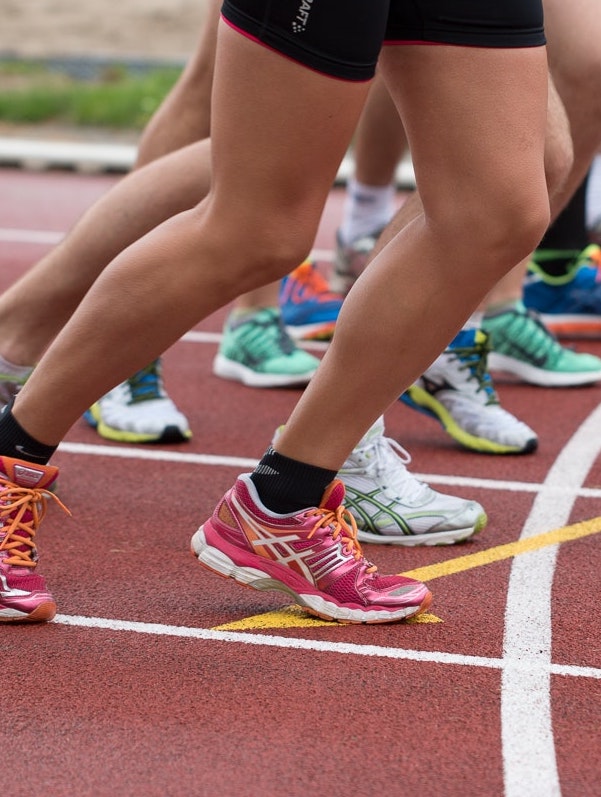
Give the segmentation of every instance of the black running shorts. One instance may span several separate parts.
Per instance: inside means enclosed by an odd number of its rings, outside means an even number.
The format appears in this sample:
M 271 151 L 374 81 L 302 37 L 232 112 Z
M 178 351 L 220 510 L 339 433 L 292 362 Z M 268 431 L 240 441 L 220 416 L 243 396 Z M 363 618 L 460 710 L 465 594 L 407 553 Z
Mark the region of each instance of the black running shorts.
M 510 48 L 540 46 L 545 43 L 543 24 L 542 0 L 225 0 L 222 9 L 223 18 L 233 27 L 248 37 L 310 68 L 333 77 L 356 81 L 370 80 L 373 76 L 382 44 L 426 43 L 499 48 Z

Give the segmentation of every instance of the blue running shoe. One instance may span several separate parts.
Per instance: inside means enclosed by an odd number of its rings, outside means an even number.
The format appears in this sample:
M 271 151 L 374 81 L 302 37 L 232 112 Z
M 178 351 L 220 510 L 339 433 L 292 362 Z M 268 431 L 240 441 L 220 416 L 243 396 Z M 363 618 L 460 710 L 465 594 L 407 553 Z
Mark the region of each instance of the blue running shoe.
M 342 296 L 331 291 L 327 282 L 313 262 L 305 261 L 290 274 L 282 280 L 279 297 L 279 305 L 284 323 L 290 335 L 296 339 L 328 340 L 332 337 L 343 300 Z
M 535 262 L 530 264 L 523 291 L 523 300 L 526 307 L 536 311 L 547 328 L 559 337 L 601 337 L 601 272 L 599 268 L 601 264 L 601 249 L 593 244 L 585 249 L 576 260 L 566 275 L 559 277 L 548 276 L 540 265 Z

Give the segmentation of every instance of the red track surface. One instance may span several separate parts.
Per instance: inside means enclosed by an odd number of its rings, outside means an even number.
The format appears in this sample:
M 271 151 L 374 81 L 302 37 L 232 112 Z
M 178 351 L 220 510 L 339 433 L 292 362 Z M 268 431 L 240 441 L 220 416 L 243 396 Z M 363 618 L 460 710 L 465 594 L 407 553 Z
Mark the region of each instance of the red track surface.
M 289 390 L 255 391 L 210 375 L 215 342 L 180 341 L 164 356 L 169 391 L 192 422 L 194 440 L 182 446 L 139 448 L 110 445 L 79 421 L 54 459 L 62 469 L 59 494 L 74 515 L 70 520 L 53 507 L 40 534 L 43 569 L 57 598 L 60 614 L 49 626 L 0 627 L 3 654 L 2 727 L 4 758 L 2 793 L 10 797 L 189 797 L 231 797 L 383 794 L 432 797 L 482 795 L 591 797 L 600 794 L 601 660 L 601 461 L 601 388 L 554 390 L 499 383 L 503 403 L 537 430 L 541 443 L 538 453 L 522 457 L 487 457 L 460 450 L 434 423 L 399 404 L 387 416 L 387 432 L 412 451 L 412 469 L 446 491 L 476 498 L 488 509 L 489 526 L 477 540 L 458 547 L 404 550 L 370 545 L 367 553 L 386 571 L 404 571 L 449 562 L 428 576 L 434 596 L 430 622 L 366 627 L 321 624 L 284 609 L 282 596 L 245 591 L 200 569 L 187 552 L 190 537 L 237 474 L 259 457 L 277 425 L 285 420 L 299 393 Z M 0 290 L 46 252 L 52 237 L 30 233 L 64 232 L 116 177 L 0 171 Z M 315 246 L 330 250 L 340 210 L 340 193 L 333 192 Z M 578 523 L 585 536 L 550 546 L 546 532 Z M 477 552 L 484 558 L 463 571 L 451 563 Z M 220 333 L 222 312 L 200 325 L 199 330 Z M 577 346 L 601 355 L 601 341 Z M 523 538 L 515 550 L 498 548 Z M 233 631 L 215 628 L 242 621 Z

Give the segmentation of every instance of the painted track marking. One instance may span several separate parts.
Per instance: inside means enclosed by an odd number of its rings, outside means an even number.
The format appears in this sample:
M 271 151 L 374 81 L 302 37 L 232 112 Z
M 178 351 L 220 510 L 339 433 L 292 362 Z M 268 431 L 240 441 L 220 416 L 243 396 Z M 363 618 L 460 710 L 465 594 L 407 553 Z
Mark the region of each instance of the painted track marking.
M 590 520 L 542 533 L 532 537 L 522 538 L 518 541 L 497 546 L 472 554 L 405 572 L 402 574 L 419 580 L 426 581 L 461 572 L 518 556 L 550 546 L 575 540 L 601 532 L 601 517 L 597 517 Z
M 158 624 L 103 618 L 69 615 L 57 615 L 52 622 L 58 624 L 72 627 L 121 632 L 196 639 L 202 641 L 247 644 L 253 646 L 260 646 L 313 651 L 318 652 L 394 659 L 450 665 L 471 666 L 502 670 L 505 665 L 504 659 L 500 658 L 476 656 L 436 651 L 423 651 L 381 646 L 286 637 L 263 634 L 251 634 L 233 631 L 223 631 L 193 627 Z M 549 669 L 552 674 L 570 677 L 577 677 L 601 680 L 601 668 L 551 664 Z M 524 662 L 524 671 L 528 671 L 530 666 L 529 662 Z
M 551 711 L 551 629 L 552 607 L 551 594 L 558 549 L 556 544 L 529 551 L 513 560 L 507 594 L 501 692 L 501 726 L 505 797 L 553 797 L 561 795 Z M 577 488 L 584 482 L 601 448 L 601 404 L 584 421 L 561 451 L 547 475 L 542 490 L 537 494 L 519 540 L 529 541 L 546 528 L 567 521 L 572 510 L 575 494 L 570 498 L 556 490 L 559 486 Z

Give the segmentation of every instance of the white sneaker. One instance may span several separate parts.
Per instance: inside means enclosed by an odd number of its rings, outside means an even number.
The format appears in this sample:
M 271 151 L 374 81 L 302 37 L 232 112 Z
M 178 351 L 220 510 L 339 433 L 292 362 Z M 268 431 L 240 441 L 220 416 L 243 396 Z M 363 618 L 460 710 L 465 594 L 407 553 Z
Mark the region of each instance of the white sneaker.
M 346 493 L 345 504 L 356 520 L 359 541 L 394 544 L 405 546 L 450 544 L 468 539 L 485 527 L 488 518 L 481 505 L 475 502 L 437 492 L 413 476 L 405 467 L 411 460 L 410 455 L 395 441 L 385 437 L 383 420 L 379 419 L 357 445 L 338 474 L 345 486 Z
M 449 347 L 400 398 L 407 405 L 422 412 L 439 421 L 450 436 L 466 448 L 483 453 L 500 454 L 530 453 L 537 448 L 538 442 L 536 432 L 501 407 L 487 367 L 487 357 L 489 346 L 487 334 L 480 330 L 469 329 L 460 331 Z
M 167 394 L 163 384 L 160 360 L 156 360 L 113 389 L 97 402 L 83 416 L 96 430 L 101 437 L 114 441 L 132 443 L 177 443 L 190 439 L 192 435 L 187 419 L 177 408 Z
M 364 270 L 380 235 L 383 230 L 378 230 L 372 234 L 363 236 L 349 245 L 343 245 L 339 231 L 336 236 L 336 247 L 334 261 L 334 268 L 329 280 L 331 291 L 346 295 L 356 280 Z

